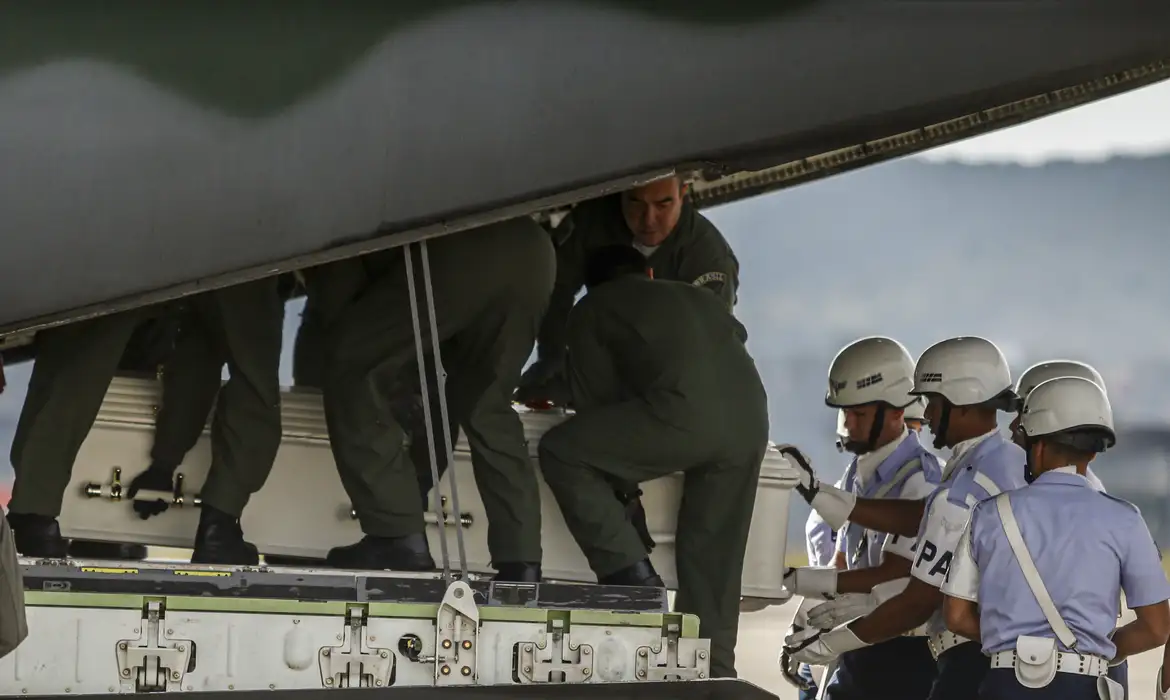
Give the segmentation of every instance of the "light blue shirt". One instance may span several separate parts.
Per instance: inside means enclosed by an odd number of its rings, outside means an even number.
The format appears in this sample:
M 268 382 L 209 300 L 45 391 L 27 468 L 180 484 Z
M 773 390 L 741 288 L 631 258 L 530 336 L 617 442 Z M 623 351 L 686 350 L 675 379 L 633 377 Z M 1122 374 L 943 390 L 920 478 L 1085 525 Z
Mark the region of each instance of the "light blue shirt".
M 854 458 L 842 479 L 844 490 L 866 498 L 875 498 L 889 484 L 882 498 L 918 500 L 928 497 L 941 481 L 942 471 L 937 458 L 922 446 L 916 433 L 908 430 L 890 454 L 881 459 L 871 475 L 862 483 L 858 473 L 859 458 Z M 838 536 L 837 549 L 846 555 L 846 564 L 849 569 L 872 568 L 880 565 L 887 551 L 908 560 L 914 560 L 914 538 L 902 537 L 868 530 L 857 524 L 847 523 Z
M 1170 585 L 1161 566 L 1159 552 L 1136 506 L 1096 490 L 1090 481 L 1070 467 L 1040 474 L 1032 484 L 1008 496 L 1024 542 L 1059 613 L 1076 638 L 1079 652 L 1111 659 L 1117 651 L 1109 636 L 1115 630 L 1123 590 L 1130 609 L 1170 600 Z M 1014 649 L 1019 636 L 1056 637 L 1030 589 L 1008 541 L 995 502 L 982 502 L 974 508 L 943 591 L 948 595 L 978 603 L 983 651 L 988 654 Z
M 808 560 L 810 566 L 822 567 L 832 565 L 837 535 L 814 509 L 810 514 L 805 526 Z
M 943 482 L 927 500 L 923 521 L 915 547 L 916 557 L 911 569 L 912 576 L 936 588 L 942 588 L 973 506 L 981 501 L 1007 491 L 1012 491 L 1025 485 L 1025 452 L 996 431 L 957 447 L 944 473 Z M 945 621 L 940 608 L 926 625 L 929 635 L 946 631 Z

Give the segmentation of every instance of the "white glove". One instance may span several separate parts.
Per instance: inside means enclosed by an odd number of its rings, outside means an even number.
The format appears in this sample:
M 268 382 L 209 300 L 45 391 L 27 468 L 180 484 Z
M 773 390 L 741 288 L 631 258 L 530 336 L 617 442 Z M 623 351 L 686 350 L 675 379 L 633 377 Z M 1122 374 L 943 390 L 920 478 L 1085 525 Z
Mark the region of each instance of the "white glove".
M 877 603 L 873 599 L 871 594 L 851 593 L 841 595 L 834 599 L 821 604 L 808 612 L 808 626 L 820 629 L 832 629 L 868 614 L 877 607 Z
M 843 653 L 870 646 L 861 640 L 845 625 L 826 632 L 811 628 L 787 637 L 784 641 L 784 650 L 793 661 L 822 666 L 830 664 Z
M 837 594 L 837 578 L 838 570 L 834 567 L 797 567 L 787 569 L 783 579 L 783 586 L 794 594 L 808 597 L 831 598 Z
M 856 496 L 837 487 L 822 483 L 816 476 L 806 455 L 798 448 L 790 444 L 783 444 L 776 447 L 779 452 L 797 466 L 799 481 L 795 488 L 811 507 L 819 513 L 832 530 L 837 531 L 847 522 L 856 502 Z
M 908 576 L 879 584 L 868 594 L 843 594 L 808 611 L 808 620 L 809 626 L 825 629 L 831 629 L 863 616 L 867 615 L 887 600 L 893 598 L 904 590 L 909 581 Z

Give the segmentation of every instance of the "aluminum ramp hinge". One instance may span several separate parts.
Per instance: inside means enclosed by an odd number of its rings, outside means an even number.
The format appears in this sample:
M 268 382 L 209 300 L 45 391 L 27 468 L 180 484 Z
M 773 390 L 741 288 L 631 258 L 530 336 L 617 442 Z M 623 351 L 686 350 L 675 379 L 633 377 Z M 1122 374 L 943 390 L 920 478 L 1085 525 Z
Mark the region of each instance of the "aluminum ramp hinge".
M 466 582 L 459 580 L 449 586 L 439 607 L 436 623 L 435 686 L 462 685 L 476 685 L 477 678 L 478 637 L 480 618 L 472 590 Z
M 656 647 L 644 646 L 638 648 L 635 662 L 636 676 L 639 681 L 691 680 L 708 678 L 710 674 L 710 640 L 686 638 L 681 638 L 680 633 L 682 624 L 681 616 L 669 615 L 664 623 L 662 636 Z
M 350 605 L 347 609 L 343 631 L 335 637 L 342 643 L 337 646 L 325 646 L 319 650 L 319 665 L 323 687 L 330 688 L 384 687 L 389 686 L 397 656 L 387 648 L 371 646 L 368 642 L 376 641 L 375 637 L 368 637 L 367 610 L 366 605 Z
M 593 677 L 594 656 L 592 646 L 585 644 L 572 645 L 567 619 L 558 617 L 551 621 L 550 630 L 545 632 L 543 643 L 523 642 L 517 644 L 518 650 L 516 656 L 517 676 L 522 684 L 537 683 L 585 683 Z
M 139 635 L 137 639 L 119 640 L 116 644 L 116 656 L 119 666 L 119 676 L 124 690 L 136 692 L 180 691 L 186 671 L 193 670 L 194 643 L 190 640 L 170 639 L 171 630 L 164 630 L 165 621 L 164 604 L 162 600 L 147 600 L 142 610 L 142 624 L 133 631 Z

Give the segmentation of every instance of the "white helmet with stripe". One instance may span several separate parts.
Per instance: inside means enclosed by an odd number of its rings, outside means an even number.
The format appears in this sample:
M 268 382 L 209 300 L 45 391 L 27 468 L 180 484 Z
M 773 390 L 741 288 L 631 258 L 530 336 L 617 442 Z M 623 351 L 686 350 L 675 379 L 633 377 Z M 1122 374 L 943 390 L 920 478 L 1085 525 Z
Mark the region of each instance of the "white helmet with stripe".
M 1008 363 L 1001 350 L 992 342 L 982 337 L 965 336 L 944 340 L 933 345 L 923 352 L 916 364 L 912 394 L 919 395 L 938 394 L 954 406 L 968 406 L 981 404 L 997 399 L 1015 397 Z
M 860 339 L 848 345 L 838 353 L 831 364 L 828 374 L 828 388 L 825 401 L 829 407 L 846 408 L 878 403 L 886 404 L 894 408 L 904 408 L 916 399 L 909 393 L 913 384 L 914 360 L 905 347 L 891 338 L 875 336 Z

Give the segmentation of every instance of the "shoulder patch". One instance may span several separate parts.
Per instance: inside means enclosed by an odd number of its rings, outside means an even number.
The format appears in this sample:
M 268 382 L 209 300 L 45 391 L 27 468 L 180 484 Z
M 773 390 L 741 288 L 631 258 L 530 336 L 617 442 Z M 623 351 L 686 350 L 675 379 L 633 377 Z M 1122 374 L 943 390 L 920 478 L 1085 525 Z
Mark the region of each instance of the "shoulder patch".
M 725 283 L 727 281 L 727 277 L 725 273 L 716 271 L 713 271 L 702 274 L 692 282 L 692 286 L 701 287 L 713 282 L 721 282 Z

